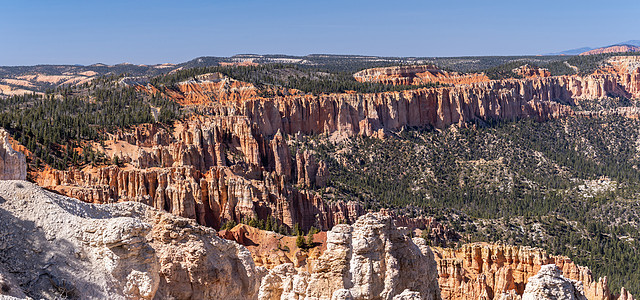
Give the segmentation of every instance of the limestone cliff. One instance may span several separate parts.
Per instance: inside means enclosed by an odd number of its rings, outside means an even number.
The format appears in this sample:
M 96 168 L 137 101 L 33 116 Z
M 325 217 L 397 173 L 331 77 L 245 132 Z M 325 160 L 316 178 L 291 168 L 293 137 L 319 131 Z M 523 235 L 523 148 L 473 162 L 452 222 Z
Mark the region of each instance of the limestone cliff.
M 110 205 L 93 205 L 45 191 L 31 183 L 23 181 L 0 181 L 0 282 L 0 298 L 4 295 L 51 299 L 67 298 L 88 299 L 223 299 L 255 299 L 264 270 L 255 266 L 248 251 L 238 244 L 217 237 L 214 230 L 198 225 L 193 221 L 162 212 L 141 204 L 132 202 Z
M 537 274 L 544 265 L 553 264 L 557 266 L 563 276 L 569 279 L 582 282 L 584 295 L 590 300 L 618 299 L 609 288 L 606 277 L 594 280 L 589 269 L 575 264 L 567 257 L 549 255 L 541 249 L 526 247 L 474 243 L 463 245 L 460 249 L 434 248 L 435 257 L 438 264 L 439 282 L 443 299 L 500 299 L 505 295 L 523 295 L 530 279 Z M 623 289 L 622 294 L 627 294 Z
M 313 226 L 322 229 L 327 229 L 340 222 L 352 222 L 365 211 L 358 204 L 341 202 L 325 203 L 314 192 L 303 190 L 310 187 L 323 187 L 326 183 L 328 172 L 323 161 L 315 159 L 314 154 L 306 150 L 293 156 L 282 134 L 276 133 L 272 138 L 256 133 L 258 129 L 244 116 L 212 117 L 195 118 L 176 123 L 172 132 L 155 125 L 145 125 L 137 127 L 131 131 L 117 133 L 99 149 L 111 157 L 117 156 L 124 166 L 88 167 L 63 171 L 47 168 L 33 175 L 39 185 L 91 203 L 106 203 L 128 201 L 141 202 L 177 215 L 197 220 L 201 224 L 219 228 L 223 222 L 230 220 L 238 222 L 245 219 L 273 217 L 290 228 L 297 223 L 305 230 Z
M 296 270 L 292 264 L 283 264 L 269 271 L 262 281 L 259 294 L 259 299 L 408 299 L 440 299 L 436 267 L 432 252 L 422 239 L 408 237 L 403 230 L 395 227 L 391 218 L 376 214 L 368 214 L 359 218 L 353 225 L 337 225 L 327 233 L 327 250 L 313 263 L 309 272 Z
M 461 74 L 454 72 L 447 72 L 439 69 L 432 65 L 416 65 L 412 66 L 399 66 L 376 68 L 368 69 L 357 72 L 353 75 L 356 80 L 360 82 L 371 82 L 395 85 L 425 85 L 431 83 L 449 84 L 453 85 L 458 84 L 466 84 L 489 81 L 489 78 L 483 74 Z

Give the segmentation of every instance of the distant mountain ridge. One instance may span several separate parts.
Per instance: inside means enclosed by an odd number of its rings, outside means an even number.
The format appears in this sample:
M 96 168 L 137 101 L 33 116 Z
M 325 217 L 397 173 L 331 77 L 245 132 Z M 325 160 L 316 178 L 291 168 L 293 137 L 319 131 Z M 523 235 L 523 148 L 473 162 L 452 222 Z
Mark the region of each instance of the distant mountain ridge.
M 640 52 L 640 47 L 628 44 L 620 44 L 618 45 L 614 45 L 595 49 L 584 52 L 579 54 L 580 55 L 592 55 L 608 53 L 612 53 L 633 52 Z
M 582 47 L 580 48 L 572 49 L 563 51 L 545 54 L 546 55 L 552 56 L 555 55 L 578 55 L 584 52 L 589 51 L 595 49 L 591 47 Z
M 627 52 L 625 51 L 615 51 L 615 48 L 611 47 L 622 46 L 630 46 L 630 48 L 636 47 L 640 47 L 640 40 L 627 40 L 629 41 L 622 42 L 615 44 L 607 46 L 597 47 L 596 48 L 592 47 L 583 47 L 551 53 L 543 54 L 546 55 L 551 55 L 549 56 L 558 55 L 578 55 L 589 52 L 594 51 L 594 52 L 588 54 L 584 54 L 584 55 L 604 53 L 619 52 Z M 603 51 L 605 50 L 600 51 L 599 49 L 606 49 L 610 47 L 612 51 Z M 639 52 L 637 50 L 631 52 Z

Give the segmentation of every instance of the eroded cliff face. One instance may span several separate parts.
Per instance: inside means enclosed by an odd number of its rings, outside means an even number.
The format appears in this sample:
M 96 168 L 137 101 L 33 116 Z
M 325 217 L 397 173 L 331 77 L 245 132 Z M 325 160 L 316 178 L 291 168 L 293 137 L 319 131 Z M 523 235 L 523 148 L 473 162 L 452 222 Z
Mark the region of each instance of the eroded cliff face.
M 218 238 L 213 229 L 197 225 L 195 221 L 179 217 L 133 202 L 110 205 L 93 205 L 45 191 L 33 184 L 23 181 L 0 181 L 0 285 L 6 286 L 0 292 L 0 298 L 4 295 L 50 299 L 68 298 L 93 299 L 255 299 L 265 270 L 255 266 L 249 252 L 237 243 Z
M 230 240 L 232 240 L 244 246 L 249 250 L 256 265 L 272 269 L 282 264 L 292 264 L 295 269 L 302 271 L 309 271 L 312 264 L 327 248 L 327 231 L 322 231 L 313 235 L 313 246 L 309 248 L 305 247 L 301 249 L 296 244 L 297 236 L 288 236 L 265 230 L 261 230 L 244 224 L 240 224 L 231 229 L 218 231 L 218 236 Z M 309 237 L 305 235 L 305 241 Z
M 416 66 L 399 66 L 376 68 L 368 69 L 357 72 L 353 75 L 356 80 L 360 82 L 371 82 L 395 85 L 424 85 L 432 83 L 448 84 L 452 85 L 461 84 L 467 84 L 490 81 L 485 74 L 461 74 L 454 72 L 447 72 L 439 69 L 433 65 L 418 65 Z
M 178 103 L 182 105 L 205 105 L 214 102 L 220 102 L 220 103 L 241 101 L 248 98 L 256 97 L 259 91 L 254 85 L 229 78 L 219 73 L 212 73 L 197 76 L 191 80 L 178 83 L 174 89 L 169 89 L 165 90 L 166 94 Z
M 521 75 L 521 76 L 526 78 L 545 77 L 549 77 L 552 75 L 551 74 L 548 69 L 542 68 L 537 68 L 527 64 L 513 70 L 514 73 Z
M 292 264 L 283 264 L 269 271 L 262 281 L 259 294 L 259 299 L 389 299 L 412 299 L 400 297 L 414 297 L 428 300 L 441 299 L 438 287 L 436 265 L 431 251 L 422 238 L 412 239 L 406 235 L 406 230 L 398 229 L 391 218 L 377 214 L 368 214 L 359 218 L 353 226 L 340 224 L 327 233 L 327 248 L 321 256 L 313 262 L 309 272 L 296 270 Z
M 305 189 L 312 187 L 324 187 L 328 174 L 325 163 L 314 158 L 314 154 L 305 149 L 297 152 L 295 160 L 282 134 L 278 132 L 270 138 L 257 133 L 258 128 L 245 117 L 236 116 L 213 118 L 202 117 L 176 123 L 172 133 L 165 129 L 154 125 L 140 126 L 131 131 L 116 134 L 99 149 L 111 157 L 117 156 L 122 166 L 88 167 L 63 171 L 48 168 L 33 175 L 39 185 L 91 203 L 106 203 L 128 201 L 141 202 L 176 215 L 194 219 L 201 224 L 219 228 L 222 222 L 232 220 L 239 222 L 244 219 L 266 219 L 272 216 L 285 225 L 291 227 L 298 223 L 304 230 L 314 226 L 321 229 L 327 229 L 340 222 L 351 222 L 364 213 L 363 208 L 354 203 L 326 203 L 314 192 Z
M 590 300 L 612 300 L 618 297 L 609 289 L 606 277 L 595 280 L 588 268 L 576 265 L 569 258 L 562 256 L 553 256 L 538 248 L 475 243 L 463 245 L 460 249 L 434 248 L 435 258 L 438 264 L 439 282 L 443 299 L 501 299 L 510 295 L 511 299 L 515 299 L 523 294 L 529 287 L 528 281 L 538 273 L 543 266 L 552 264 L 558 267 L 561 275 L 569 279 L 582 282 L 583 294 Z M 620 292 L 630 297 L 624 289 Z

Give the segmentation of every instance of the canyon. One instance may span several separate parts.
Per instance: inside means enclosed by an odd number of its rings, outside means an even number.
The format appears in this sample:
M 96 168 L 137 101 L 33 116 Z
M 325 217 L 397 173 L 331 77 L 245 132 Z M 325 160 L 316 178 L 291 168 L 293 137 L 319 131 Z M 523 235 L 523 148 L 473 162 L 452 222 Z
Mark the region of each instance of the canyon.
M 295 224 L 306 230 L 312 227 L 327 230 L 342 222 L 351 223 L 366 212 L 360 204 L 353 202 L 325 202 L 317 192 L 330 180 L 326 163 L 308 150 L 291 148 L 301 136 L 322 135 L 336 141 L 359 135 L 377 137 L 389 136 L 405 127 L 424 127 L 445 128 L 453 124 L 461 126 L 475 122 L 529 118 L 542 121 L 575 114 L 570 106 L 584 99 L 597 99 L 610 96 L 640 97 L 640 70 L 638 57 L 614 57 L 602 71 L 586 76 L 536 77 L 460 84 L 444 87 L 366 94 L 351 93 L 312 95 L 297 94 L 267 98 L 258 97 L 256 86 L 226 78 L 220 74 L 206 74 L 167 90 L 162 95 L 185 105 L 195 107 L 206 114 L 177 121 L 169 128 L 157 125 L 141 125 L 113 133 L 103 145 L 93 145 L 96 149 L 107 154 L 109 158 L 118 157 L 120 165 L 73 168 L 66 170 L 47 168 L 31 171 L 35 182 L 44 187 L 92 203 L 106 203 L 128 201 L 141 202 L 215 228 L 230 220 L 265 219 L 271 216 L 290 229 Z M 395 67 L 390 70 L 383 69 L 365 70 L 369 79 L 390 76 L 424 73 L 424 68 Z M 137 87 L 155 96 L 162 91 L 149 83 Z
M 595 115 L 599 112 L 572 110 L 581 101 L 615 97 L 640 98 L 640 60 L 636 57 L 613 57 L 593 75 L 551 76 L 547 69 L 520 68 L 523 79 L 490 80 L 483 74 L 461 74 L 439 70 L 432 66 L 408 66 L 369 69 L 354 74 L 356 81 L 397 85 L 423 85 L 439 83 L 443 86 L 365 94 L 352 92 L 311 95 L 295 89 L 279 90 L 282 96 L 262 97 L 263 88 L 216 73 L 203 74 L 168 87 L 133 81 L 125 82 L 150 96 L 166 97 L 197 113 L 168 124 L 143 124 L 108 132 L 106 141 L 93 141 L 88 146 L 110 158 L 108 165 L 88 164 L 58 171 L 50 166 L 27 170 L 27 156 L 13 149 L 7 132 L 0 133 L 0 179 L 18 181 L 0 181 L 0 208 L 2 228 L 12 228 L 1 235 L 0 282 L 14 297 L 70 295 L 81 298 L 116 298 L 325 299 L 539 299 L 545 290 L 577 299 L 634 299 L 624 288 L 618 294 L 610 290 L 606 277 L 595 280 L 588 268 L 576 265 L 567 257 L 550 255 L 536 248 L 488 244 L 466 244 L 456 248 L 428 247 L 429 242 L 446 244 L 457 237 L 456 232 L 432 218 L 399 214 L 387 209 L 371 214 L 361 202 L 324 199 L 331 178 L 328 163 L 322 155 L 304 147 L 303 140 L 319 138 L 342 144 L 352 138 L 392 138 L 406 127 L 439 130 L 527 118 L 538 121 Z M 272 219 L 280 231 L 320 229 L 309 250 L 295 246 L 295 238 L 242 225 L 217 232 L 225 224 Z M 637 119 L 637 108 L 611 110 L 616 114 Z M 428 240 L 414 237 L 417 229 L 429 229 Z M 57 268 L 64 261 L 71 261 L 69 270 Z M 73 278 L 88 278 L 92 280 L 74 282 Z M 22 236 L 33 236 L 33 240 L 21 241 Z
M 427 246 L 427 241 L 421 238 L 411 238 L 409 228 L 398 226 L 391 216 L 380 213 L 362 215 L 352 225 L 338 224 L 326 233 L 315 234 L 313 241 L 319 244 L 308 250 L 297 249 L 291 238 L 283 241 L 283 236 L 240 225 L 227 232 L 219 232 L 198 224 L 194 220 L 173 215 L 134 201 L 101 205 L 91 204 L 45 191 L 34 184 L 18 180 L 2 180 L 0 184 L 0 225 L 5 229 L 0 236 L 0 283 L 3 295 L 20 298 L 27 295 L 47 298 L 60 296 L 85 298 L 142 299 L 164 298 L 187 299 L 221 298 L 225 299 L 515 299 L 552 299 L 556 293 L 564 294 L 558 299 L 634 299 L 624 288 L 616 295 L 609 290 L 606 277 L 594 280 L 589 269 L 575 264 L 568 257 L 550 255 L 536 248 L 477 243 L 463 245 L 458 249 Z M 27 168 L 23 155 L 17 159 L 5 160 L 1 171 Z M 15 151 L 5 138 L 5 153 Z M 60 268 L 62 260 L 71 267 Z M 92 278 L 85 282 L 78 278 Z M 220 239 L 217 235 L 233 240 Z
M 397 226 L 391 217 L 372 213 L 361 216 L 353 225 L 340 224 L 324 234 L 326 238 L 320 251 L 306 257 L 304 266 L 291 263 L 280 263 L 266 267 L 256 266 L 249 251 L 242 245 L 216 237 L 216 231 L 189 219 L 180 217 L 134 202 L 100 205 L 91 204 L 45 191 L 33 184 L 23 181 L 0 181 L 0 223 L 5 229 L 0 237 L 0 275 L 1 295 L 10 299 L 67 297 L 89 299 L 109 298 L 114 299 L 375 299 L 521 299 L 557 299 L 532 296 L 543 292 L 568 291 L 583 297 L 558 299 L 634 299 L 623 289 L 620 298 L 610 292 L 605 278 L 593 282 L 588 269 L 574 264 L 567 258 L 550 256 L 535 248 L 485 244 L 465 244 L 459 249 L 430 248 L 423 238 L 410 238 L 407 228 Z

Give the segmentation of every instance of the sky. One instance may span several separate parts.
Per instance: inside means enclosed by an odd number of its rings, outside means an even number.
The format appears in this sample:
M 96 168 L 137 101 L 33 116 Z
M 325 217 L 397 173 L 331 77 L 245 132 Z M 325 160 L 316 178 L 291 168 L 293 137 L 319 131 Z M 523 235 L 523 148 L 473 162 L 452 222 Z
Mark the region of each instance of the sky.
M 554 52 L 587 46 L 598 47 L 640 38 L 640 1 L 592 0 L 574 1 L 554 0 L 465 1 L 457 0 L 429 1 L 403 0 L 399 1 L 357 0 L 327 1 L 243 0 L 216 1 L 194 0 L 172 1 L 119 0 L 101 1 L 0 0 L 0 65 L 71 64 L 86 65 L 96 63 L 116 64 L 125 62 L 139 64 L 178 63 L 202 56 L 229 56 L 246 53 L 303 55 L 312 54 L 351 54 L 389 56 L 420 56 L 531 55 Z

